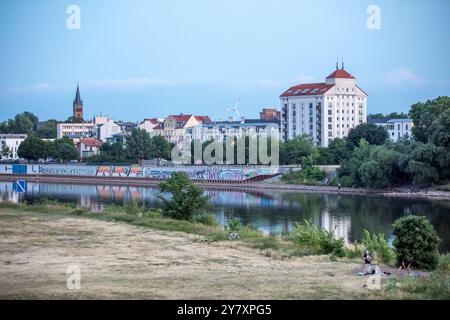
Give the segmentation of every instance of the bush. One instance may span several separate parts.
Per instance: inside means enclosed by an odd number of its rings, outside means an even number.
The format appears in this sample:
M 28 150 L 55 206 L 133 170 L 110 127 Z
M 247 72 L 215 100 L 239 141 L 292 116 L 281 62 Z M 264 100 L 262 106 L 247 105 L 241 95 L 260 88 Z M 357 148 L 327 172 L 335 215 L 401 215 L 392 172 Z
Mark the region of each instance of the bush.
M 226 230 L 230 232 L 238 232 L 241 228 L 241 223 L 239 219 L 235 218 L 235 219 L 230 220 L 226 226 L 225 227 Z
M 338 257 L 343 257 L 345 254 L 344 243 L 344 239 L 336 239 L 333 232 L 322 229 L 311 222 L 311 221 L 306 220 L 301 224 L 297 224 L 294 230 L 289 234 L 288 239 L 299 245 L 307 247 L 311 249 L 314 253 L 319 254 L 331 254 Z
M 393 225 L 393 233 L 395 237 L 393 244 L 397 254 L 397 263 L 400 264 L 403 259 L 408 258 L 412 259 L 412 265 L 418 268 L 428 270 L 432 270 L 437 267 L 439 260 L 438 247 L 439 239 L 435 230 L 429 221 L 424 216 L 409 216 L 403 217 L 395 221 Z
M 180 220 L 191 220 L 192 216 L 210 208 L 208 202 L 209 198 L 203 195 L 204 192 L 202 188 L 196 186 L 186 173 L 180 172 L 175 172 L 167 181 L 163 182 L 159 185 L 160 191 L 171 195 L 170 200 L 160 194 L 159 198 L 163 201 L 163 214 L 167 217 Z
M 349 247 L 345 249 L 345 256 L 350 259 L 357 258 L 361 258 L 363 255 L 363 247 L 358 241 L 354 241 L 352 245 Z
M 192 222 L 212 226 L 217 225 L 217 222 L 215 217 L 213 214 L 205 212 L 204 212 L 193 215 L 191 220 Z
M 292 184 L 296 184 L 317 185 L 326 177 L 326 173 L 317 167 L 309 166 L 303 166 L 302 170 L 289 173 L 282 176 L 282 180 L 287 183 Z
M 392 263 L 395 257 L 395 253 L 391 247 L 387 242 L 383 233 L 377 234 L 370 234 L 368 230 L 363 230 L 363 238 L 362 243 L 367 250 L 371 253 L 373 257 L 378 263 L 383 264 L 388 264 Z

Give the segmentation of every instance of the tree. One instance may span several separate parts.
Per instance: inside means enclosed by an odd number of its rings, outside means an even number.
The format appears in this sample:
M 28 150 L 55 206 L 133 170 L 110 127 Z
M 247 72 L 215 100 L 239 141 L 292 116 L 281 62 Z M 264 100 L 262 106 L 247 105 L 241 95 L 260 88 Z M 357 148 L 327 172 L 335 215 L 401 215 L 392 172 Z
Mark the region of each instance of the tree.
M 72 116 L 68 118 L 65 122 L 66 123 L 83 123 L 85 122 L 83 118 L 81 118 Z
M 170 194 L 172 198 L 168 199 L 160 194 L 159 198 L 163 201 L 163 214 L 170 218 L 182 220 L 191 220 L 193 216 L 203 210 L 209 209 L 208 199 L 209 198 L 203 195 L 204 191 L 202 188 L 196 186 L 189 178 L 187 174 L 182 172 L 174 172 L 171 177 L 167 181 L 163 182 L 159 185 L 160 192 Z
M 11 151 L 9 147 L 5 144 L 3 144 L 0 152 L 1 158 L 8 158 L 10 155 Z
M 18 156 L 25 159 L 30 160 L 37 160 L 41 159 L 45 157 L 45 149 L 46 147 L 44 142 L 40 139 L 34 136 L 30 136 L 27 138 L 19 145 L 18 150 Z
M 444 113 L 446 111 L 450 110 L 450 97 L 438 97 L 437 99 L 431 100 L 427 100 L 425 103 L 419 102 L 413 105 L 410 110 L 409 114 L 414 124 L 412 131 L 414 138 L 418 141 L 425 143 L 429 142 L 434 128 L 433 123 L 441 117 Z
M 392 226 L 395 238 L 393 242 L 393 245 L 397 254 L 397 263 L 400 264 L 405 258 L 412 259 L 412 265 L 421 269 L 432 270 L 436 268 L 439 258 L 438 248 L 439 238 L 432 224 L 424 217 L 411 215 L 396 220 Z
M 64 142 L 57 145 L 56 153 L 56 157 L 55 158 L 65 162 L 72 160 L 76 160 L 80 157 L 77 150 L 73 143 L 68 143 Z
M 441 146 L 446 148 L 450 148 L 450 108 L 443 112 L 441 116 L 435 121 L 433 123 L 431 130 L 430 141 L 437 146 Z
M 341 163 L 341 161 L 349 157 L 350 153 L 346 145 L 346 139 L 336 138 L 332 140 L 327 148 L 319 148 L 319 157 L 316 163 L 323 165 L 336 165 Z
M 378 126 L 372 123 L 365 123 L 357 126 L 349 131 L 347 138 L 347 146 L 349 150 L 353 150 L 359 143 L 362 137 L 371 145 L 381 145 L 385 143 L 386 139 L 389 138 L 387 130 L 384 127 Z
M 126 144 L 126 151 L 128 158 L 134 161 L 146 160 L 150 159 L 152 155 L 151 152 L 151 141 L 148 132 L 139 128 L 134 128 L 130 136 L 127 137 Z
M 314 163 L 317 158 L 318 158 L 319 154 L 318 150 L 313 141 L 312 137 L 308 135 L 303 135 L 287 141 L 281 144 L 280 149 L 280 162 L 283 164 L 298 164 L 306 162 L 310 163 Z
M 37 135 L 39 138 L 48 139 L 53 139 L 57 137 L 57 125 L 58 121 L 54 119 L 50 119 L 45 122 L 42 126 L 42 127 L 37 130 Z
M 163 137 L 158 135 L 151 138 L 150 141 L 149 151 L 152 158 L 170 160 L 171 156 L 172 145 Z
M 358 171 L 363 185 L 372 188 L 384 188 L 391 185 L 392 183 L 397 182 L 398 177 L 400 176 L 399 172 L 398 163 L 400 157 L 399 153 L 384 146 L 377 146 L 371 150 L 368 158 L 363 161 Z

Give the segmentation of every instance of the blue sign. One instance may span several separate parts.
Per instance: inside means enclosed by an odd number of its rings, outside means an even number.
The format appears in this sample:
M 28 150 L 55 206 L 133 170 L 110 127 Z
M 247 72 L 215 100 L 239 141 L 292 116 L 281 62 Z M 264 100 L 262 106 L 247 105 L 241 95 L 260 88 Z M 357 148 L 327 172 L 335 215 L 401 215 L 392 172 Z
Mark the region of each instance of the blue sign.
M 14 191 L 21 193 L 27 192 L 26 191 L 27 186 L 26 181 L 22 180 L 17 180 L 13 187 Z

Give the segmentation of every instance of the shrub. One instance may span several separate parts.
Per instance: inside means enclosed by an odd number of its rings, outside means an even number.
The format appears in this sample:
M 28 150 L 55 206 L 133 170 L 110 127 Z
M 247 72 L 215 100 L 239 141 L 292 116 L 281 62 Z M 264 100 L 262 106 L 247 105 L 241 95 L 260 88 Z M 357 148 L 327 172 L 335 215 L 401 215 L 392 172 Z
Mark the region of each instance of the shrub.
M 438 247 L 439 239 L 435 230 L 429 221 L 424 216 L 409 216 L 403 217 L 395 221 L 393 225 L 393 233 L 395 237 L 393 244 L 397 254 L 397 262 L 399 265 L 404 258 L 413 258 L 412 265 L 418 268 L 428 270 L 432 270 L 436 268 L 439 260 Z
M 352 245 L 349 247 L 345 249 L 345 255 L 346 257 L 351 259 L 356 258 L 361 258 L 363 254 L 363 247 L 358 241 L 354 241 Z
M 387 242 L 383 233 L 375 234 L 370 235 L 369 231 L 363 229 L 363 238 L 362 243 L 367 250 L 371 253 L 376 261 L 381 264 L 388 264 L 392 263 L 395 257 L 395 253 L 391 247 Z
M 292 184 L 298 184 L 317 185 L 326 177 L 326 173 L 319 168 L 309 165 L 307 165 L 302 168 L 302 170 L 288 173 L 282 176 L 282 180 L 287 183 Z
M 235 219 L 230 220 L 226 226 L 225 229 L 230 232 L 238 232 L 241 228 L 241 223 L 239 219 L 235 218 Z
M 195 223 L 198 223 L 211 226 L 217 225 L 217 222 L 215 216 L 212 214 L 207 212 L 204 212 L 200 213 L 193 215 L 191 221 Z
M 297 224 L 295 228 L 288 237 L 288 239 L 299 245 L 307 247 L 311 249 L 314 253 L 319 254 L 331 254 L 338 257 L 342 257 L 345 255 L 344 244 L 344 239 L 336 239 L 333 232 L 325 230 L 313 224 L 311 221 L 306 220 L 301 224 Z
M 163 214 L 170 218 L 181 220 L 191 220 L 192 216 L 202 211 L 210 208 L 207 197 L 203 195 L 204 192 L 202 188 L 196 186 L 186 173 L 180 172 L 175 172 L 167 181 L 163 182 L 159 185 L 161 192 L 170 194 L 172 198 L 168 199 L 160 194 L 159 198 L 163 201 Z

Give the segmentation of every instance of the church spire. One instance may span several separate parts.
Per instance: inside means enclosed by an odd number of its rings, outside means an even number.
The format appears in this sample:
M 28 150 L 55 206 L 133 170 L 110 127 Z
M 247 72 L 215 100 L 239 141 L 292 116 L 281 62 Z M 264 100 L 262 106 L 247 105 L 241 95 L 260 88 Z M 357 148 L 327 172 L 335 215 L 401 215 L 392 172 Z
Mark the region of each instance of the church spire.
M 79 105 L 83 103 L 82 102 L 80 95 L 79 84 L 77 81 L 77 87 L 76 96 L 74 102 L 75 105 Z

